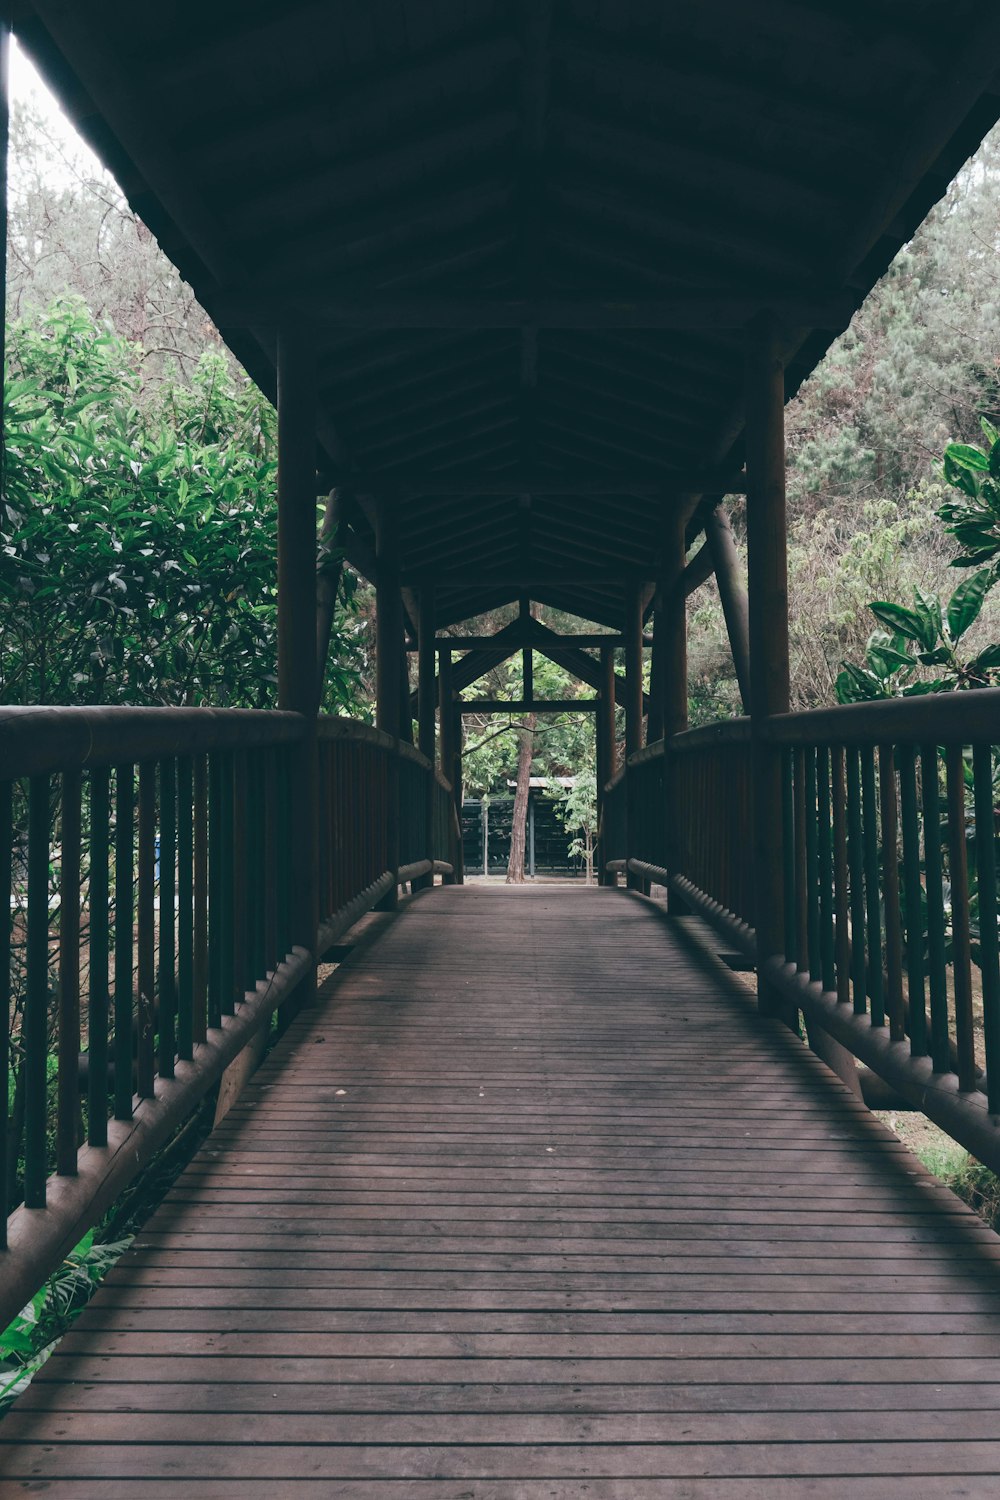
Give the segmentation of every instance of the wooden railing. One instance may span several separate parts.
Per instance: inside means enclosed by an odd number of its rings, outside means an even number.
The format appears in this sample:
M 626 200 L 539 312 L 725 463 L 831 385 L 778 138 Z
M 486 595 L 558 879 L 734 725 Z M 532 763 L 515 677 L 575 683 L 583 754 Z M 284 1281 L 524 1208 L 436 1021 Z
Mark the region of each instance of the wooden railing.
M 757 953 L 753 847 L 750 725 L 745 719 L 690 732 L 637 754 L 605 791 L 606 849 L 612 867 L 665 885 L 756 962 L 769 984 L 989 1165 L 1000 1165 L 1000 1029 L 997 878 L 998 750 L 1000 743 L 1000 689 L 878 702 L 778 716 L 763 724 L 759 738 L 782 767 L 782 821 L 772 832 L 783 853 L 782 952 Z
M 277 1009 L 289 1011 L 315 961 L 359 915 L 413 875 L 451 874 L 455 835 L 451 792 L 414 748 L 353 720 L 321 720 L 318 727 L 318 928 L 312 948 L 293 943 L 302 851 L 293 845 L 290 788 L 310 731 L 308 719 L 293 713 L 198 709 L 0 709 L 0 904 L 0 982 L 10 1022 L 0 1033 L 0 1248 L 0 1325 L 25 1302 L 49 1270 L 171 1134 Z

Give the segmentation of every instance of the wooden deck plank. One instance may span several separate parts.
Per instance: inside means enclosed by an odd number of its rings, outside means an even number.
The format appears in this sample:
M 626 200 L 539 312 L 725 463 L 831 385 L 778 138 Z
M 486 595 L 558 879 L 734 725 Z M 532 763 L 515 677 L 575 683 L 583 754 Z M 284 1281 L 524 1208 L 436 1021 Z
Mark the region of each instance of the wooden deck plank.
M 788 1033 L 753 1016 L 737 980 L 700 960 L 647 902 L 615 892 L 469 887 L 424 893 L 338 971 L 319 1005 L 296 1024 L 0 1430 L 1 1491 L 99 1499 L 133 1481 L 148 1496 L 335 1496 L 344 1500 L 769 1500 L 994 1495 L 1000 1462 L 1000 1241 L 933 1179 Z

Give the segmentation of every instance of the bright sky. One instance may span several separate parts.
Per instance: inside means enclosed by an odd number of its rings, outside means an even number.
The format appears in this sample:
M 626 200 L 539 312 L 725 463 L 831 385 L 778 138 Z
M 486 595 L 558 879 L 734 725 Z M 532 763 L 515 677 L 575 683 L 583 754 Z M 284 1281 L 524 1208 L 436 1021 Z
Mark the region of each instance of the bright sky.
M 30 104 L 44 121 L 47 131 L 55 146 L 82 167 L 85 173 L 104 174 L 104 169 L 67 118 L 51 92 L 43 82 L 14 37 L 10 52 L 10 84 L 11 104 Z M 46 161 L 37 165 L 51 180 L 51 186 L 56 190 L 67 185 L 72 175 L 61 165 L 57 156 L 46 153 Z M 11 164 L 16 174 L 16 163 Z

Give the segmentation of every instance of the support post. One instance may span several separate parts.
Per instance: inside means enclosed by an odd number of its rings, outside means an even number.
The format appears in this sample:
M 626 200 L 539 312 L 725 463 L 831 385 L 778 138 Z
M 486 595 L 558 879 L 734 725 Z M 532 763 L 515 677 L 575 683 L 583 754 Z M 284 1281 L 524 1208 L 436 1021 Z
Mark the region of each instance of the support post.
M 464 867 L 461 828 L 462 809 L 460 788 L 456 791 L 456 719 L 452 681 L 452 661 L 450 648 L 442 645 L 439 649 L 439 671 L 438 675 L 440 724 L 439 739 L 440 766 L 442 774 L 452 788 L 457 830 L 453 827 L 451 857 L 454 873 L 450 879 L 451 883 L 463 883 Z M 461 733 L 461 720 L 459 716 L 457 726 L 459 740 Z
M 318 841 L 318 752 L 315 726 L 318 705 L 317 612 L 316 368 L 312 337 L 302 328 L 289 326 L 279 330 L 277 349 L 278 432 L 278 707 L 305 714 L 310 728 L 294 751 L 291 784 L 291 818 L 295 855 L 291 872 L 292 942 L 314 952 L 319 922 Z M 301 1004 L 310 1003 L 315 994 L 315 970 L 313 966 L 282 1016 L 286 1021 Z
M 401 668 L 403 659 L 403 619 L 399 575 L 397 538 L 394 521 L 383 502 L 376 508 L 376 726 L 398 741 L 400 736 L 401 705 L 404 687 Z M 387 866 L 396 876 L 400 861 L 400 790 L 398 752 L 390 758 L 387 806 Z M 377 905 L 378 910 L 395 910 L 398 900 L 398 881 L 394 879 L 392 887 Z
M 686 509 L 680 506 L 668 514 L 664 531 L 658 609 L 654 637 L 654 661 L 658 677 L 657 687 L 662 711 L 662 733 L 665 743 L 688 728 L 687 593 L 682 580 L 686 556 Z M 668 757 L 664 762 L 664 803 L 666 864 L 671 873 L 686 874 L 686 854 L 677 832 L 679 824 L 672 772 L 673 763 Z M 668 891 L 668 910 L 677 915 L 686 913 L 689 907 L 672 891 Z
M 434 765 L 435 760 L 435 701 L 437 684 L 435 678 L 435 611 L 433 587 L 427 586 L 421 590 L 419 601 L 418 636 L 418 739 L 420 752 Z
M 596 716 L 596 764 L 598 827 L 603 827 L 604 801 L 604 788 L 616 771 L 614 652 L 612 647 L 601 647 L 600 662 L 601 678 Z M 610 883 L 606 868 L 608 856 L 604 837 L 598 840 L 597 859 L 597 879 L 599 886 Z
M 729 521 L 722 505 L 715 508 L 706 522 L 705 529 L 706 542 L 713 562 L 736 674 L 745 714 L 750 712 L 750 667 L 749 606 L 747 592 L 742 580 L 736 548 Z
M 754 919 L 757 939 L 760 1011 L 780 1018 L 795 1030 L 798 1012 L 762 976 L 766 959 L 784 952 L 781 776 L 780 753 L 764 741 L 761 733 L 769 717 L 788 711 L 790 699 L 789 677 L 784 423 L 784 371 L 772 318 L 757 319 L 748 332 L 746 368 L 746 438 L 750 673 L 751 765 L 753 824 Z
M 435 699 L 437 687 L 435 672 L 435 617 L 433 588 L 428 586 L 421 591 L 418 608 L 418 747 L 430 763 L 431 773 L 427 781 L 427 798 L 425 828 L 425 840 L 428 857 L 433 858 L 433 839 L 435 792 Z M 433 886 L 433 873 L 414 882 L 418 887 Z
M 625 595 L 625 667 L 626 691 L 625 762 L 627 767 L 629 757 L 642 747 L 642 714 L 643 706 L 642 683 L 642 601 L 639 586 L 629 586 Z M 629 774 L 626 768 L 626 819 L 627 837 L 626 858 L 637 855 L 638 811 L 631 791 Z M 626 882 L 630 889 L 644 889 L 645 883 L 642 878 L 629 873 Z

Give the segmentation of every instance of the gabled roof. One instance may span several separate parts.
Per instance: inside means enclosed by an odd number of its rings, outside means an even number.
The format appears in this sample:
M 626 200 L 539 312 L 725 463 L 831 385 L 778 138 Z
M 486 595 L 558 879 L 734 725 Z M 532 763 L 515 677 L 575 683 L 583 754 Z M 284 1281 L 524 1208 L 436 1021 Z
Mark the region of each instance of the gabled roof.
M 530 591 L 537 599 L 618 627 L 625 581 L 654 575 L 663 506 L 738 485 L 744 326 L 763 309 L 775 311 L 787 332 L 788 389 L 794 391 L 1000 113 L 1000 7 L 924 0 L 522 0 L 183 0 L 144 6 L 126 0 L 35 0 L 14 21 L 19 36 L 252 374 L 272 394 L 276 320 L 304 316 L 320 338 L 322 468 L 358 500 L 354 526 L 364 544 L 366 497 L 377 495 L 396 508 L 405 580 L 435 580 L 442 624 Z

